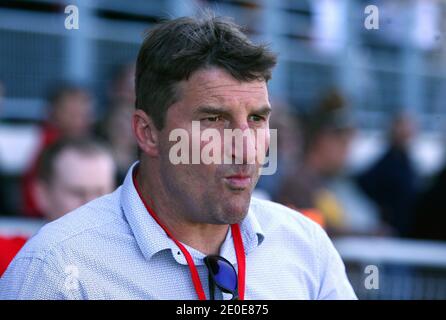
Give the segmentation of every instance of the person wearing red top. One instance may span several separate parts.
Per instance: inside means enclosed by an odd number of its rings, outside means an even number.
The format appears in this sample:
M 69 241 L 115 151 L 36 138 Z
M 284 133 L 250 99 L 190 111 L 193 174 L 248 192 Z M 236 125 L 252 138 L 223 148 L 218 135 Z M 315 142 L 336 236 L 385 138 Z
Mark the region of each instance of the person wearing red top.
M 26 242 L 28 238 L 21 236 L 0 236 L 0 277 L 7 268 L 9 264 L 18 252 Z
M 98 142 L 83 138 L 77 139 L 64 139 L 54 143 L 45 150 L 37 167 L 36 184 L 36 204 L 40 211 L 44 213 L 45 220 L 52 221 L 90 201 L 112 191 L 116 185 L 114 180 L 116 167 L 110 151 L 104 146 Z M 16 236 L 8 237 L 0 235 L 0 277 L 4 272 L 9 264 L 28 239 L 22 236 Z
M 39 209 L 36 202 L 35 189 L 37 170 L 42 153 L 52 144 L 62 138 L 72 138 L 89 136 L 93 122 L 92 113 L 93 109 L 92 100 L 90 96 L 85 89 L 72 85 L 65 85 L 56 89 L 49 97 L 49 113 L 48 120 L 42 125 L 39 146 L 32 162 L 30 166 L 24 175 L 22 183 L 23 205 L 23 211 L 26 216 L 35 217 L 43 217 L 44 215 Z

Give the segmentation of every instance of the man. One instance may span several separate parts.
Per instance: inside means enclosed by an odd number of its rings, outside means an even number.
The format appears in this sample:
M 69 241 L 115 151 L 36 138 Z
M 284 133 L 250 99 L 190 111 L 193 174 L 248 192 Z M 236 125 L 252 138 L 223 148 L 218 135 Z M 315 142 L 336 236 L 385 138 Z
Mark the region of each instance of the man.
M 106 147 L 99 143 L 85 138 L 69 139 L 62 140 L 49 147 L 44 153 L 39 164 L 38 176 L 36 188 L 38 206 L 43 213 L 46 219 L 50 221 L 54 220 L 92 200 L 108 193 L 112 192 L 115 186 L 114 179 L 115 169 L 115 164 L 110 151 Z
M 140 161 L 131 167 L 122 186 L 111 194 L 95 200 L 44 228 L 18 255 L 0 281 L 0 298 L 105 299 L 341 299 L 356 298 L 346 277 L 342 261 L 324 232 L 315 224 L 292 210 L 271 202 L 251 199 L 251 193 L 258 179 L 260 161 L 252 161 L 254 141 L 251 134 L 243 138 L 243 153 L 238 146 L 223 149 L 231 159 L 239 160 L 231 164 L 173 163 L 170 150 L 176 143 L 169 138 L 175 129 L 185 130 L 190 138 L 194 120 L 198 121 L 202 131 L 222 133 L 226 129 L 248 132 L 252 130 L 267 129 L 270 109 L 266 84 L 276 61 L 275 56 L 264 47 L 252 44 L 234 23 L 221 18 L 180 18 L 157 25 L 146 37 L 139 52 L 136 70 L 136 110 L 132 119 L 134 133 L 140 149 Z M 201 142 L 200 149 L 207 147 L 207 142 Z
M 337 176 L 344 167 L 347 159 L 348 149 L 352 139 L 353 125 L 343 99 L 335 90 L 327 94 L 323 97 L 320 104 L 315 107 L 313 111 L 303 118 L 303 146 L 302 163 L 296 165 L 280 187 L 276 201 L 301 210 L 313 208 L 322 211 L 329 228 L 340 225 L 339 216 L 324 211 L 319 204 L 321 196 L 327 194 L 327 181 L 333 177 Z
M 23 209 L 25 215 L 35 217 L 43 217 L 44 213 L 39 210 L 34 194 L 36 181 L 37 167 L 41 155 L 52 143 L 65 138 L 72 139 L 86 137 L 90 136 L 93 122 L 93 108 L 92 99 L 87 91 L 83 88 L 79 86 L 70 84 L 63 84 L 52 91 L 48 98 L 48 120 L 42 125 L 39 145 L 33 161 L 24 176 L 22 186 L 24 208 Z
M 295 166 L 279 189 L 280 191 L 276 199 L 280 203 L 296 208 L 304 213 L 309 213 L 311 217 L 318 217 L 318 221 L 322 221 L 328 234 L 333 236 L 367 234 L 375 235 L 381 233 L 381 226 L 376 212 L 368 199 L 351 180 L 345 172 L 350 148 L 355 134 L 355 125 L 348 102 L 344 98 L 337 90 L 331 90 L 322 96 L 320 103 L 302 119 L 303 135 L 303 151 L 301 163 Z
M 36 185 L 36 198 L 40 211 L 44 213 L 45 219 L 49 221 L 55 220 L 95 198 L 99 197 L 112 191 L 115 186 L 114 182 L 115 166 L 111 153 L 102 145 L 94 141 L 85 139 L 66 139 L 51 145 L 44 153 L 39 164 L 38 175 L 38 181 Z M 21 236 L 13 237 L 0 236 L 0 276 L 4 272 L 11 261 L 24 244 L 27 239 Z
M 358 180 L 359 185 L 364 191 L 378 206 L 382 220 L 389 224 L 394 234 L 401 237 L 409 237 L 411 231 L 416 225 L 414 218 L 414 209 L 420 189 L 420 183 L 417 170 L 410 153 L 410 147 L 412 140 L 416 133 L 416 126 L 415 121 L 409 113 L 399 110 L 392 117 L 388 135 L 388 145 L 382 156 L 365 171 L 359 175 Z
M 68 138 L 85 137 L 91 135 L 92 126 L 94 121 L 93 106 L 93 100 L 89 92 L 81 86 L 67 83 L 69 84 L 63 84 L 57 87 L 50 93 L 49 98 L 48 115 L 47 130 L 55 131 L 57 135 Z

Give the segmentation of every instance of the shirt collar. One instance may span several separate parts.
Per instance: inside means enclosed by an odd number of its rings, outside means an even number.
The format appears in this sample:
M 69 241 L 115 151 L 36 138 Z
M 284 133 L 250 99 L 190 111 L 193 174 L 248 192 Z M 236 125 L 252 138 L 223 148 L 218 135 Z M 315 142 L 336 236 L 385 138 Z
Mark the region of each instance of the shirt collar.
M 179 249 L 147 211 L 135 188 L 133 181 L 133 171 L 137 166 L 139 162 L 135 162 L 129 169 L 122 186 L 120 198 L 122 209 L 142 253 L 148 261 L 157 253 L 164 250 L 171 250 L 176 261 L 182 264 L 188 264 L 182 254 L 178 256 Z M 248 213 L 240 226 L 246 255 L 248 255 L 258 246 L 264 241 L 264 234 L 257 220 L 252 206 L 250 206 Z M 231 262 L 235 265 L 236 259 L 231 232 L 230 229 L 221 249 L 221 254 Z M 196 265 L 202 264 L 202 258 L 205 256 L 198 251 L 185 245 L 193 258 Z
M 139 162 L 136 162 L 130 167 L 123 183 L 120 198 L 121 206 L 138 245 L 144 256 L 148 261 L 155 254 L 163 250 L 170 249 L 172 246 L 171 241 L 160 226 L 156 222 L 147 211 L 135 188 L 133 181 L 133 171 L 137 166 Z

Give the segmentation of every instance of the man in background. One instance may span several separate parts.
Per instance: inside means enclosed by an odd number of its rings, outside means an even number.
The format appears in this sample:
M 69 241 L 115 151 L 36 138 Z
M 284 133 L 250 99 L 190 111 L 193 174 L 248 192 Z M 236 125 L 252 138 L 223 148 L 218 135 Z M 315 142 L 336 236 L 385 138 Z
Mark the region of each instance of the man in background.
M 378 205 L 382 220 L 390 225 L 394 230 L 397 236 L 407 237 L 414 224 L 414 215 L 413 210 L 419 191 L 419 187 L 418 174 L 411 158 L 409 149 L 410 143 L 415 133 L 415 125 L 414 121 L 410 115 L 404 112 L 399 112 L 394 115 L 390 125 L 388 139 L 388 145 L 387 149 L 381 157 L 368 169 L 357 178 L 360 186 L 369 197 Z
M 115 186 L 115 165 L 111 154 L 107 148 L 98 142 L 86 139 L 66 139 L 51 145 L 43 154 L 39 163 L 36 186 L 36 202 L 40 211 L 44 214 L 44 218 L 49 221 L 54 220 L 90 201 L 112 191 Z M 25 237 L 0 237 L 0 277 L 11 261 L 27 240 Z
M 345 165 L 354 130 L 353 122 L 342 96 L 334 90 L 325 95 L 318 106 L 302 120 L 303 128 L 303 151 L 301 160 L 296 160 L 295 167 L 282 184 L 277 195 L 277 201 L 291 207 L 305 211 L 316 211 L 322 215 L 322 219 L 328 228 L 339 229 L 343 227 L 343 213 L 340 205 L 333 193 L 328 190 L 327 185 L 330 180 L 341 172 Z
M 42 217 L 45 215 L 39 210 L 35 194 L 36 190 L 37 173 L 39 160 L 43 152 L 52 144 L 61 139 L 73 139 L 85 137 L 90 137 L 93 123 L 93 100 L 87 90 L 82 87 L 71 84 L 64 84 L 57 87 L 49 94 L 48 101 L 48 117 L 41 127 L 40 140 L 34 159 L 24 176 L 22 185 L 23 201 L 24 204 L 23 211 L 26 216 L 35 217 Z
M 325 227 L 328 233 L 333 236 L 359 234 L 380 234 L 384 232 L 376 209 L 371 201 L 356 185 L 348 175 L 347 167 L 350 148 L 353 141 L 355 129 L 355 123 L 349 104 L 339 92 L 332 90 L 323 96 L 319 105 L 302 119 L 303 150 L 301 159 L 296 160 L 294 169 L 283 183 L 277 196 L 277 200 L 286 205 L 297 209 Z
M 48 220 L 54 220 L 71 211 L 92 200 L 110 192 L 114 189 L 115 185 L 114 179 L 115 165 L 111 154 L 107 148 L 98 142 L 84 139 L 75 139 L 73 140 L 63 140 L 51 146 L 43 155 L 40 162 L 36 187 L 37 201 L 39 208 Z

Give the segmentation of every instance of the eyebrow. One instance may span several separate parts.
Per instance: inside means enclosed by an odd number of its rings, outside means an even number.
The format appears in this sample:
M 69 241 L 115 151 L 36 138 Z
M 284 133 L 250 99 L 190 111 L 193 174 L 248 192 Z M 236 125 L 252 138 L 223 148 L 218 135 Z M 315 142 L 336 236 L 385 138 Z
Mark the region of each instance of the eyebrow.
M 266 105 L 259 108 L 259 109 L 254 111 L 253 113 L 265 116 L 268 116 L 272 111 L 271 107 L 268 105 Z
M 226 109 L 222 107 L 213 106 L 209 106 L 205 105 L 206 106 L 201 106 L 197 108 L 194 112 L 196 114 L 215 114 L 230 115 L 230 112 Z M 257 114 L 266 116 L 270 114 L 271 112 L 271 107 L 268 105 L 264 105 L 258 109 L 251 112 L 251 114 Z
M 221 107 L 204 105 L 197 108 L 194 112 L 196 114 L 229 114 L 229 113 L 226 109 Z

